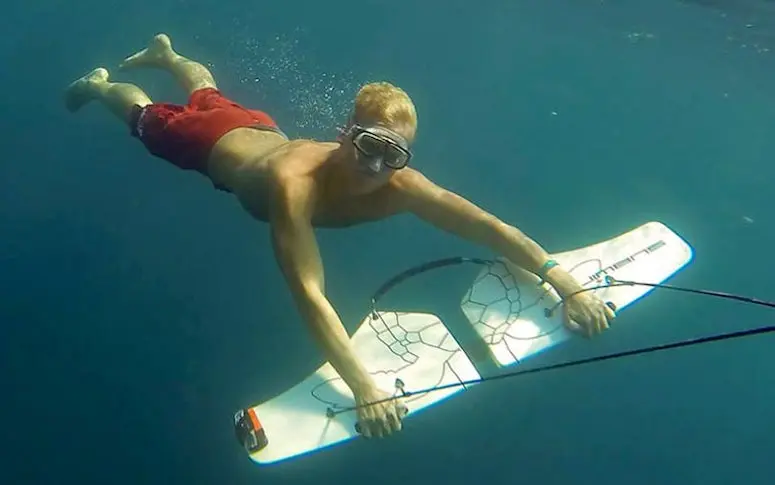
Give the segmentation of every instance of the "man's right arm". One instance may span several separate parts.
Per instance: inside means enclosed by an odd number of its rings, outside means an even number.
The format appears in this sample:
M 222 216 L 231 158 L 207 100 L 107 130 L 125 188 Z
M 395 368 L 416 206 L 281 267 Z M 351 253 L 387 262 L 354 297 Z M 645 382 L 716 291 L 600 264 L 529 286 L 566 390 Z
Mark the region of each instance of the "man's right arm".
M 304 321 L 327 359 L 355 394 L 374 387 L 373 380 L 353 352 L 349 336 L 337 313 L 324 294 L 324 271 L 317 243 L 311 221 L 313 209 L 308 187 L 302 185 L 305 181 L 294 184 L 284 184 L 273 201 L 270 217 L 271 236 L 276 257 Z

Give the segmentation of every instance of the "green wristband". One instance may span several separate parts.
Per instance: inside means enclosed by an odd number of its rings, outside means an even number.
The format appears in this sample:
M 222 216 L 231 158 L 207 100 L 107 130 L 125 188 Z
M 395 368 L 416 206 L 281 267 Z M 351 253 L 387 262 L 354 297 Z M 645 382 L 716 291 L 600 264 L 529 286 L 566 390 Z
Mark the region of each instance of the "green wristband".
M 550 259 L 544 263 L 538 271 L 537 275 L 542 279 L 542 283 L 546 277 L 546 273 L 551 269 L 559 265 L 558 261 Z

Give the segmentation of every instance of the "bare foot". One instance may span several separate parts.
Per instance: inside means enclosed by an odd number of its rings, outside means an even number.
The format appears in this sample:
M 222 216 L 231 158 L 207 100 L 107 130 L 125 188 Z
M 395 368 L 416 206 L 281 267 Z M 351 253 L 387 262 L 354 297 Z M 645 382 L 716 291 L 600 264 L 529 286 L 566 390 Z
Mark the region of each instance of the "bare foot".
M 158 68 L 167 66 L 177 55 L 173 50 L 171 46 L 171 39 L 165 34 L 157 34 L 151 41 L 146 49 L 144 49 L 126 58 L 119 66 L 120 69 L 127 69 L 139 67 L 154 67 Z
M 108 82 L 109 72 L 104 68 L 100 67 L 95 69 L 89 73 L 70 84 L 65 91 L 65 100 L 66 108 L 71 112 L 76 112 L 83 106 L 99 96 L 99 86 Z

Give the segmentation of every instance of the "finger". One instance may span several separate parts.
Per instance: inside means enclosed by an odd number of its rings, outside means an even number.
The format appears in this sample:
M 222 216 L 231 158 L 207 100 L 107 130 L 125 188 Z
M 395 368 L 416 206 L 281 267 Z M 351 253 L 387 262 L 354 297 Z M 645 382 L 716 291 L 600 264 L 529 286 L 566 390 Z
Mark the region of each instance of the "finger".
M 399 418 L 397 414 L 397 409 L 394 409 L 387 413 L 386 426 L 387 424 L 387 432 L 390 433 L 401 430 L 401 423 Z
M 588 338 L 587 330 L 571 319 L 568 319 L 565 323 L 565 327 L 571 332 L 584 338 Z
M 590 321 L 592 329 L 594 333 L 593 335 L 600 335 L 605 329 L 605 319 L 601 313 L 597 312 L 590 315 Z
M 563 305 L 563 321 L 566 328 L 572 332 L 582 336 L 583 337 L 588 337 L 587 329 L 584 328 L 572 319 L 569 312 L 567 305 Z
M 605 312 L 608 319 L 609 323 L 616 318 L 616 312 L 614 308 L 612 308 L 609 304 L 605 304 Z
M 366 438 L 371 438 L 371 427 L 370 423 L 374 418 L 373 414 L 373 410 L 371 406 L 366 406 L 359 408 L 357 414 L 357 421 L 355 427 L 356 431 Z
M 369 406 L 369 407 L 364 415 L 363 426 L 368 432 L 368 437 L 373 438 L 381 436 L 381 430 L 382 426 L 381 423 L 382 419 L 377 411 L 377 405 Z
M 409 411 L 408 407 L 405 403 L 401 402 L 400 401 L 397 405 L 398 416 L 400 420 L 407 416 Z
M 601 333 L 609 328 L 608 317 L 607 312 L 603 311 L 601 311 L 598 315 L 597 320 L 599 328 Z
M 386 406 L 384 418 L 382 422 L 384 435 L 386 436 L 400 429 L 400 421 L 397 415 L 397 401 L 392 401 Z
M 580 315 L 584 318 L 580 319 L 571 317 L 568 309 L 567 316 L 569 323 L 577 328 L 579 333 L 584 337 L 588 339 L 593 337 L 596 332 L 595 323 L 593 319 L 590 319 L 588 315 Z
M 369 423 L 365 421 L 362 421 L 357 423 L 356 427 L 356 431 L 357 431 L 365 438 L 371 438 L 371 435 Z
M 609 329 L 612 323 L 616 316 L 615 311 L 607 304 L 602 306 L 602 310 L 600 314 L 600 320 L 603 330 Z
M 384 423 L 384 419 L 380 419 L 371 422 L 372 437 L 380 438 L 384 436 L 384 429 L 385 425 Z
M 598 319 L 599 323 L 599 333 L 601 333 L 610 328 L 609 327 L 608 321 L 606 315 L 602 314 Z

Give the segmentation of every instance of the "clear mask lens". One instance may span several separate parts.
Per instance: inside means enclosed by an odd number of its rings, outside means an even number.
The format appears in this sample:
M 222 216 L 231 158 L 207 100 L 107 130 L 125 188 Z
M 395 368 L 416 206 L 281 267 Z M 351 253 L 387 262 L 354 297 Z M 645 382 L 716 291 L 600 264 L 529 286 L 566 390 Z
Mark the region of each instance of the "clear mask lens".
M 388 139 L 381 137 L 369 132 L 364 131 L 358 134 L 353 141 L 357 149 L 365 156 L 369 158 L 380 158 L 383 164 L 393 169 L 399 169 L 406 166 L 410 157 L 409 152 L 405 150 Z

